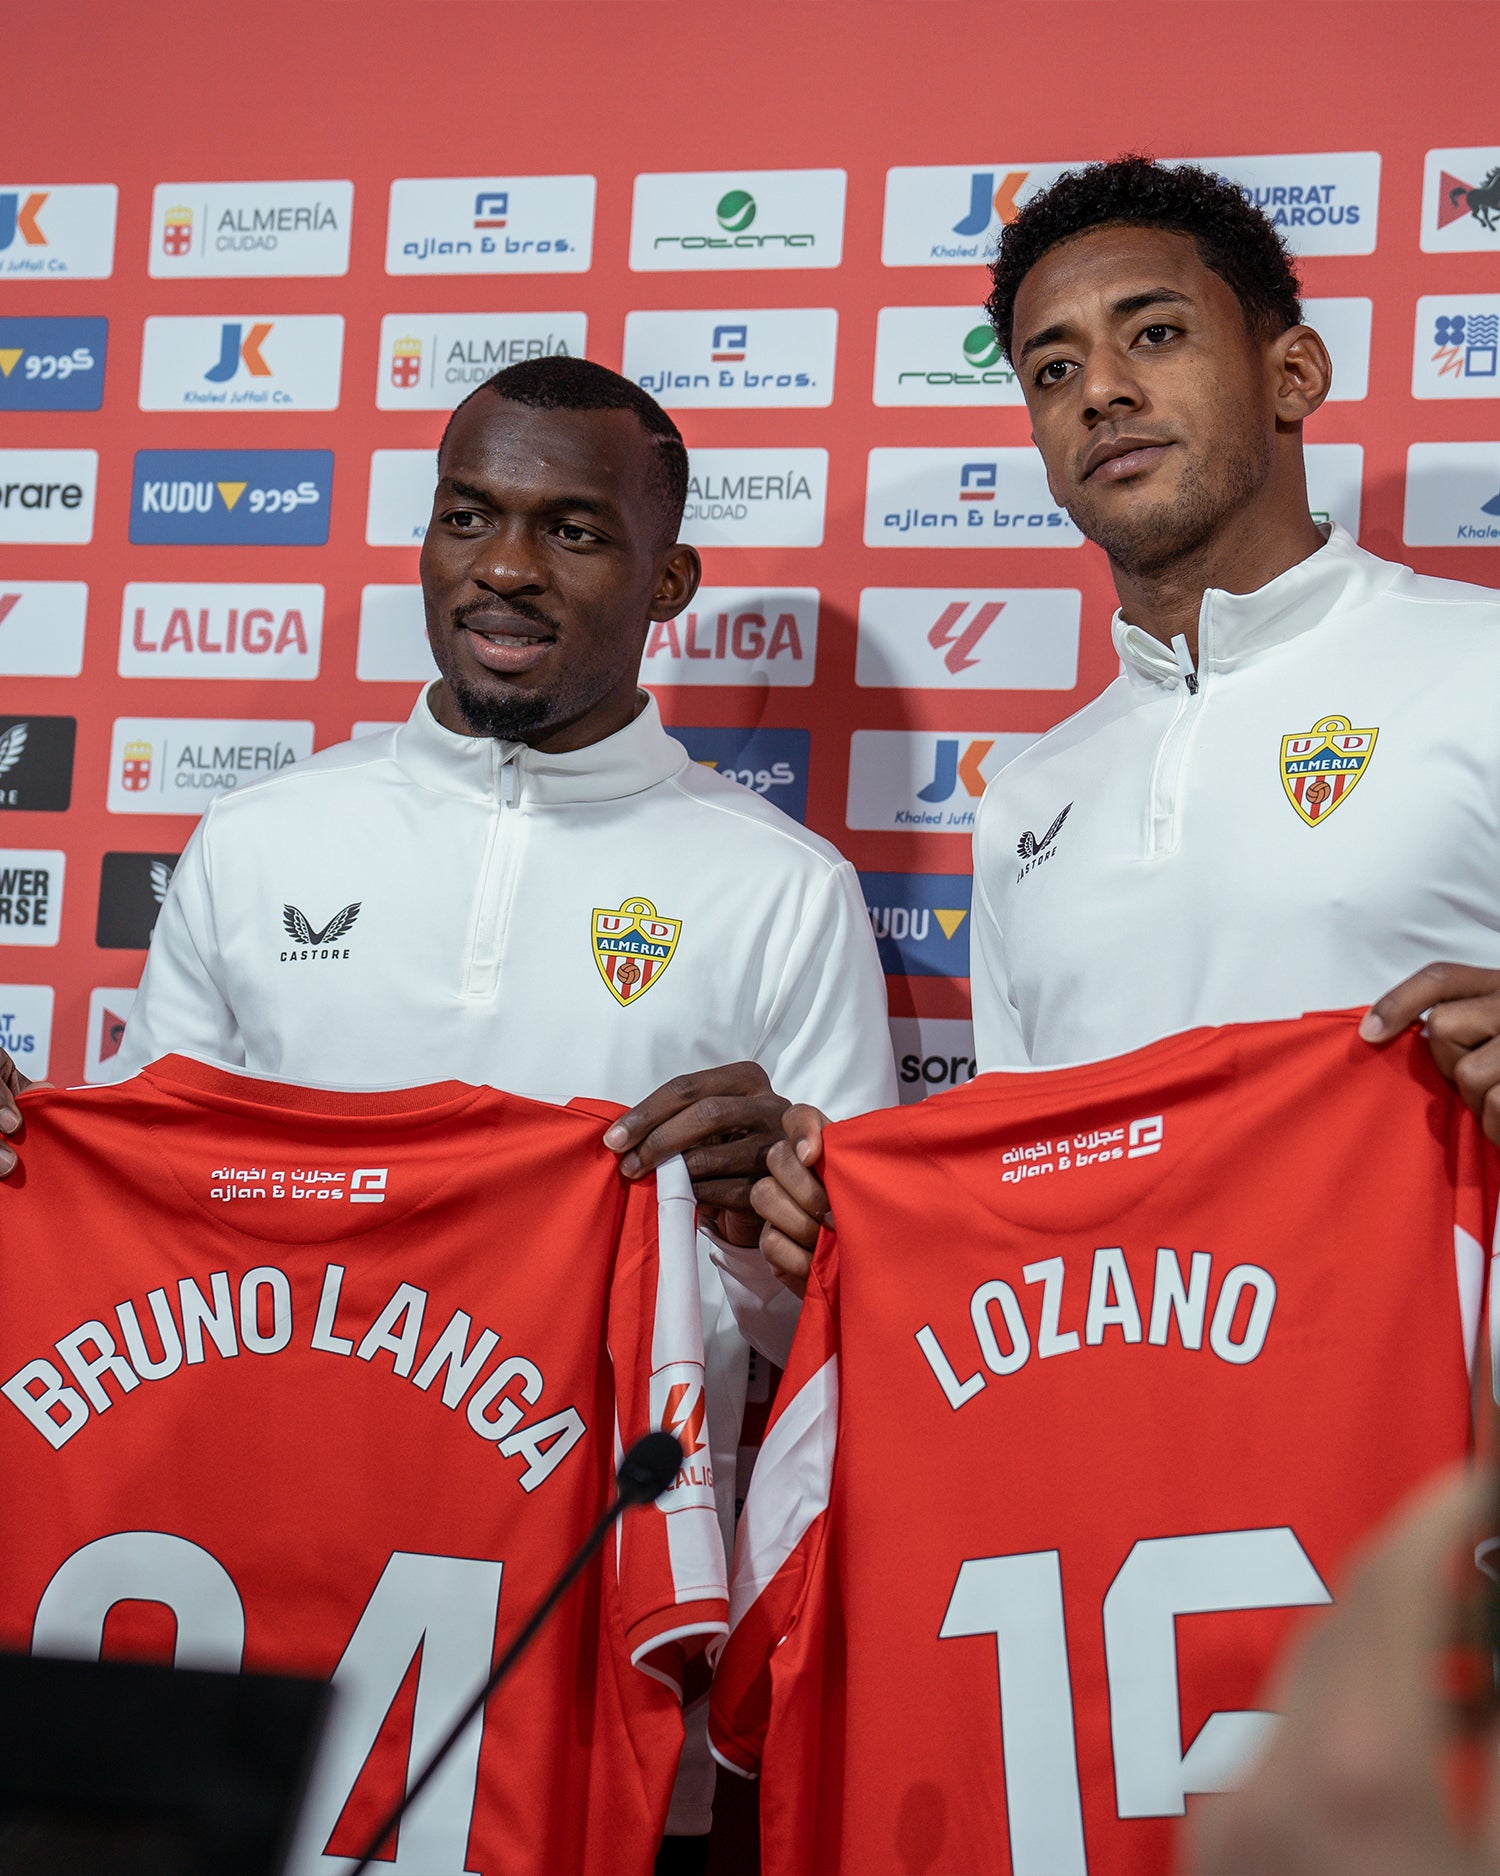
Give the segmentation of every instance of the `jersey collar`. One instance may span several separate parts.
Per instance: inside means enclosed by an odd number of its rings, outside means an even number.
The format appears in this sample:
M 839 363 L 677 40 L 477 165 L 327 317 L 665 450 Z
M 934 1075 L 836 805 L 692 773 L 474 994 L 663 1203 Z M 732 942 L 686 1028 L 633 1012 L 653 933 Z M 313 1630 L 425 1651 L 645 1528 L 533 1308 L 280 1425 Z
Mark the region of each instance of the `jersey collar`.
M 1338 611 L 1346 611 L 1395 578 L 1396 567 L 1360 549 L 1351 536 L 1335 522 L 1327 526 L 1325 546 L 1264 586 L 1246 595 L 1210 588 L 1204 594 L 1200 611 L 1198 672 L 1227 671 L 1255 655 L 1304 634 Z M 1151 686 L 1181 684 L 1181 674 L 1171 649 L 1141 629 L 1126 623 L 1117 610 L 1112 620 L 1112 635 L 1124 676 L 1134 683 Z
M 419 696 L 408 721 L 395 732 L 396 762 L 421 786 L 491 803 L 500 795 L 532 806 L 605 801 L 635 795 L 677 774 L 688 762 L 687 750 L 664 730 L 655 698 L 642 691 L 643 705 L 629 726 L 581 750 L 549 755 L 519 743 L 460 734 L 444 727 L 432 713 L 428 686 Z

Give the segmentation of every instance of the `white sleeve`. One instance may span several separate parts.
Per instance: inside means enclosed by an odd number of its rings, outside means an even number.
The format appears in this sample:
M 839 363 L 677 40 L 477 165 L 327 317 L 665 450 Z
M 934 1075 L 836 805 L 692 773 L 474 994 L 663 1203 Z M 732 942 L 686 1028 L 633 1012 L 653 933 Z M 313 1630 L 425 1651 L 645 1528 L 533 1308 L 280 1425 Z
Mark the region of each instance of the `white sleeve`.
M 246 1060 L 241 1035 L 219 979 L 221 973 L 213 914 L 208 843 L 209 817 L 203 817 L 176 867 L 151 939 L 146 967 L 129 1014 L 120 1050 L 110 1066 L 110 1079 L 123 1079 L 168 1052 L 179 1051 L 235 1067 Z
M 971 942 L 971 996 L 976 1072 L 1027 1066 L 1029 1061 L 1017 1008 L 1012 1000 L 1003 935 L 986 887 L 990 858 L 986 836 L 986 809 L 993 797 L 988 789 L 978 811 L 973 839 L 973 884 Z
M 811 1104 L 835 1120 L 896 1103 L 899 1095 L 887 1016 L 885 982 L 857 875 L 846 861 L 833 868 L 806 911 L 798 937 L 788 957 L 768 1025 L 755 1054 L 777 1093 L 794 1103 Z M 752 1347 L 778 1366 L 785 1366 L 799 1312 L 798 1301 L 779 1281 L 756 1247 L 735 1247 L 706 1234 L 739 1330 Z

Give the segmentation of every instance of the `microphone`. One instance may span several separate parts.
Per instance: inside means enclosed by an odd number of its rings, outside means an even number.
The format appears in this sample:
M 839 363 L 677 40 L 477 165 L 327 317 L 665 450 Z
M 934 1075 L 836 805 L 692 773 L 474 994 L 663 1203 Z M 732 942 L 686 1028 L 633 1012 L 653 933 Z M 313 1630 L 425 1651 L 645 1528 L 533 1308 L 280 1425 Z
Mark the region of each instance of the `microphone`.
M 478 1692 L 472 1698 L 402 1798 L 379 1827 L 348 1876 L 363 1876 L 412 1804 L 431 1781 L 456 1744 L 512 1669 L 573 1581 L 581 1573 L 625 1509 L 654 1502 L 670 1487 L 685 1457 L 677 1437 L 665 1431 L 654 1431 L 639 1438 L 625 1455 L 618 1470 L 615 1495 L 585 1539 L 535 1609 Z

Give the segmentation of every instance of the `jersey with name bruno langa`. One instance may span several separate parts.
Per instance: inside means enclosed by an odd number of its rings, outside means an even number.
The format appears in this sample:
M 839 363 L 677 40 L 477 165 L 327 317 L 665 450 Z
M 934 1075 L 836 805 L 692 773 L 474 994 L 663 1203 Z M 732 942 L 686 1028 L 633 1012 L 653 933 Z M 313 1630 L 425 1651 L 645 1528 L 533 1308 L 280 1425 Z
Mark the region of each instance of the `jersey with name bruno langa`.
M 170 1056 L 123 1085 L 25 1096 L 27 1181 L 0 1190 L 0 1456 L 9 1516 L 0 1558 L 0 1646 L 39 1653 L 174 1658 L 179 1666 L 298 1672 L 333 1679 L 333 1714 L 287 1871 L 296 1876 L 347 1869 L 605 1505 L 621 1445 L 666 1424 L 688 1453 L 682 1473 L 657 1506 L 632 1511 L 402 1825 L 391 1870 L 424 1876 L 548 1869 L 645 1876 L 659 1841 L 682 1740 L 679 1680 L 724 1623 L 724 1566 L 708 1469 L 691 1188 L 680 1160 L 629 1188 L 599 1136 L 618 1109 L 588 1102 L 557 1108 L 455 1082 L 406 1092 L 345 1094 L 267 1083 Z
M 1414 1484 L 1470 1445 L 1470 1387 L 1496 1208 L 1496 1158 L 1415 1031 L 1379 1052 L 1357 1040 L 1357 1012 L 1191 1032 L 1089 1068 L 986 1076 L 916 1107 L 839 1123 L 827 1132 L 826 1180 L 837 1231 L 821 1240 L 793 1353 L 747 1500 L 731 1580 L 731 1633 L 715 1672 L 711 1738 L 731 1769 L 761 1769 L 765 1867 L 787 1876 L 834 1870 L 900 1876 L 913 1869 L 981 1876 L 1153 1876 L 1173 1866 L 1171 1836 L 1190 1795 L 1222 1788 L 1272 1721 L 1256 1709 L 1268 1667 L 1291 1626 L 1331 1598 L 1350 1550 Z

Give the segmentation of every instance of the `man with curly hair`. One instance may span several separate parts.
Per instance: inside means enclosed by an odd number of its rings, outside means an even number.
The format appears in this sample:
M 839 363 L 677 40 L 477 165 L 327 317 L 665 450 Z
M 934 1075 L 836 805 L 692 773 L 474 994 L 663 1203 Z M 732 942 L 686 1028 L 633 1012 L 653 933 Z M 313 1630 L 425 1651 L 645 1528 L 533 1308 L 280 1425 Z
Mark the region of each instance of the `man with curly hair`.
M 1421 576 L 1363 551 L 1339 525 L 1318 525 L 1308 508 L 1302 431 L 1329 392 L 1332 370 L 1322 339 L 1303 322 L 1297 277 L 1277 231 L 1233 184 L 1199 169 L 1128 157 L 1065 174 L 1027 204 L 1004 232 L 986 310 L 1020 380 L 1053 497 L 1108 557 L 1121 604 L 1112 625 L 1122 671 L 1102 695 L 1036 742 L 989 784 L 976 821 L 972 947 L 975 1053 L 981 1069 L 1108 1058 L 1185 1028 L 1369 1003 L 1365 1040 L 1388 1041 L 1426 1010 L 1434 1057 L 1500 1142 L 1500 602 L 1491 590 Z M 756 1194 L 768 1258 L 794 1286 L 804 1280 L 825 1196 L 809 1168 L 821 1150 L 816 1116 L 794 1108 Z

